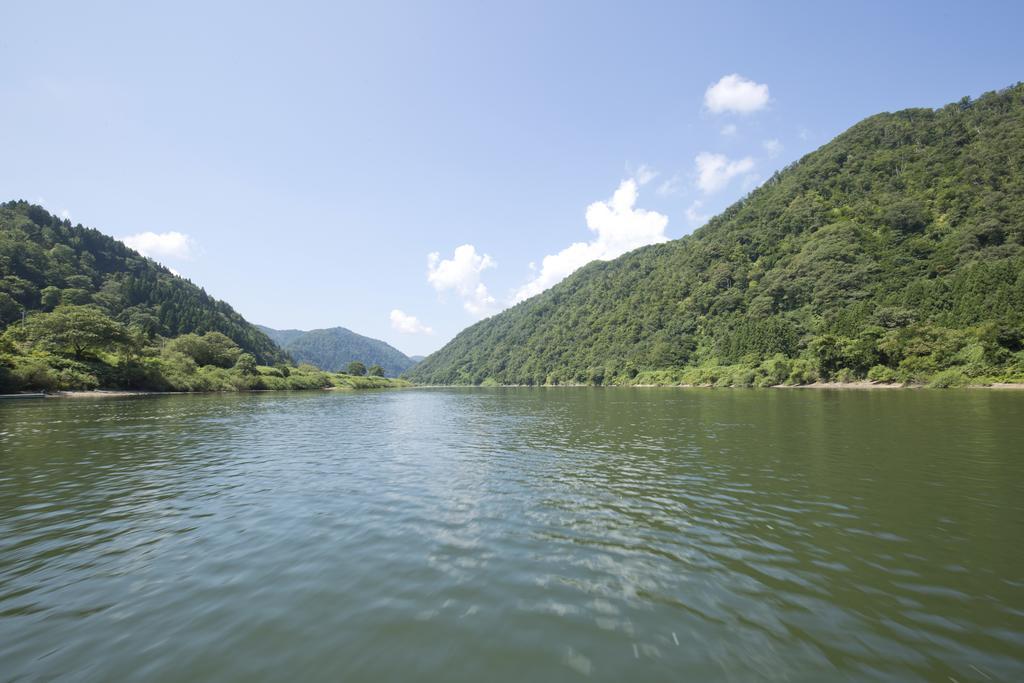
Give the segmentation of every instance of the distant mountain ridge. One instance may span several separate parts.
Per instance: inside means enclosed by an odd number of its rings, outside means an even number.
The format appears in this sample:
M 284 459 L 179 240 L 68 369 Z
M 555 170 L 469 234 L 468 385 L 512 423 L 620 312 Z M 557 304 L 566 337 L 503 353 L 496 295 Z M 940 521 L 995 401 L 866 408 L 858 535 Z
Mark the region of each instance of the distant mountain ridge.
M 327 371 L 343 371 L 350 362 L 358 361 L 369 367 L 377 363 L 383 368 L 386 376 L 397 377 L 417 363 L 384 341 L 364 336 L 343 327 L 339 327 L 307 331 L 291 329 L 280 330 L 258 325 L 259 329 L 274 341 L 298 363 L 309 363 Z

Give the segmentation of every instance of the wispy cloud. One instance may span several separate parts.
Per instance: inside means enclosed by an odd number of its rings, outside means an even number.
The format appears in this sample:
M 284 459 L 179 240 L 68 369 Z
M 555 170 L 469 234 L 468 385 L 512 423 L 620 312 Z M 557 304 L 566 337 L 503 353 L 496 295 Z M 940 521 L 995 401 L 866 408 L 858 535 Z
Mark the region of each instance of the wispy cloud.
M 639 186 L 643 186 L 654 180 L 659 175 L 658 172 L 645 164 L 641 164 L 632 175 Z
M 762 142 L 762 147 L 768 155 L 769 157 L 773 158 L 779 155 L 784 150 L 783 144 L 777 139 L 769 139 Z
M 704 103 L 709 111 L 716 113 L 732 112 L 742 114 L 753 113 L 766 107 L 769 101 L 769 87 L 765 84 L 759 84 L 734 73 L 724 76 L 717 82 L 709 86 L 705 92 Z
M 393 309 L 390 313 L 390 317 L 391 327 L 398 332 L 406 334 L 433 334 L 432 328 L 422 323 L 414 316 L 407 314 L 399 309 Z
M 727 124 L 720 129 L 720 133 L 722 136 L 729 137 L 735 136 L 738 131 L 737 125 L 731 123 Z
M 706 223 L 710 216 L 702 212 L 703 202 L 702 200 L 695 200 L 686 210 L 685 214 L 688 222 L 693 228 L 699 227 L 705 223 Z
M 682 191 L 683 181 L 682 177 L 678 174 L 675 174 L 658 185 L 655 191 L 659 196 L 668 196 L 678 194 Z

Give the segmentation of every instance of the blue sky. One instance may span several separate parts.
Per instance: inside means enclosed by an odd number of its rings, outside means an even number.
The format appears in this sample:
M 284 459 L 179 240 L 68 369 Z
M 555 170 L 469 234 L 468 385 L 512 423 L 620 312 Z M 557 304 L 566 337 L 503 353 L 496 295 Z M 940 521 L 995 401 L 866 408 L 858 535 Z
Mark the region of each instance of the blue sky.
M 281 328 L 344 326 L 390 342 L 410 355 L 435 350 L 467 325 L 556 281 L 581 261 L 612 256 L 636 245 L 683 236 L 782 167 L 874 112 L 943 104 L 1024 79 L 1024 3 L 718 3 L 578 2 L 240 3 L 7 3 L 0 40 L 0 139 L 7 159 L 0 167 L 0 197 L 28 199 L 131 242 L 234 306 L 251 321 Z

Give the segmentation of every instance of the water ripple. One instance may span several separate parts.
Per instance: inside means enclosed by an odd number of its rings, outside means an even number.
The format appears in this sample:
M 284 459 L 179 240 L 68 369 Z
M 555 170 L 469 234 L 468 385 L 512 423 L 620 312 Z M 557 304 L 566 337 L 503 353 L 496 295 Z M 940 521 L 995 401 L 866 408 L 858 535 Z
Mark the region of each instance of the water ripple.
M 0 680 L 278 680 L 559 680 L 573 676 L 609 680 L 1024 680 L 1024 423 L 1024 397 L 973 392 L 770 392 L 481 389 L 32 402 L 0 406 Z

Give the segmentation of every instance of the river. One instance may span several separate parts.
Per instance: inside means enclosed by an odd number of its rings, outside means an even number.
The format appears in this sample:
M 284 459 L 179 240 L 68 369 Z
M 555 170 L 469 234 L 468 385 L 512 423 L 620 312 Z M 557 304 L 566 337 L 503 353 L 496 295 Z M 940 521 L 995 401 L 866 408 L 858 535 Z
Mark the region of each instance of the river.
M 0 406 L 0 680 L 173 681 L 534 681 L 586 679 L 612 681 L 1024 681 L 1024 392 L 907 390 L 897 391 L 511 388 L 286 393 L 9 402 Z

